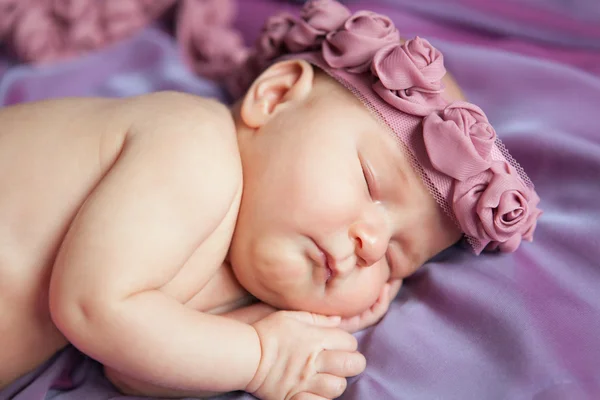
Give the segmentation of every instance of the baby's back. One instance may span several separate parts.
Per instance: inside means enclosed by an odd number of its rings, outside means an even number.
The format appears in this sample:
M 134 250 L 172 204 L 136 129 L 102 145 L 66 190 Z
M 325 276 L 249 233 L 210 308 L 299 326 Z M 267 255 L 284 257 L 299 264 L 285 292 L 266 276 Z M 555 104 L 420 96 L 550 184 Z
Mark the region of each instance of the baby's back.
M 125 184 L 143 172 L 167 170 L 183 184 L 183 194 L 212 200 L 204 202 L 215 206 L 204 210 L 202 201 L 181 213 L 183 218 L 205 215 L 211 216 L 201 231 L 207 230 L 207 236 L 184 238 L 198 245 L 183 265 L 172 265 L 178 270 L 160 289 L 172 298 L 191 308 L 204 311 L 217 310 L 248 295 L 227 270 L 221 268 L 234 228 L 241 195 L 241 170 L 233 120 L 225 107 L 210 100 L 173 92 L 164 92 L 126 99 L 66 99 L 26 104 L 0 110 L 0 349 L 0 388 L 38 365 L 67 344 L 67 340 L 55 326 L 51 317 L 49 302 L 50 281 L 58 294 L 81 293 L 79 283 L 93 281 L 94 271 L 86 268 L 98 268 L 97 258 L 108 250 L 98 250 L 97 243 L 110 234 L 88 224 L 80 238 L 82 242 L 90 241 L 90 252 L 84 251 L 73 274 L 62 264 L 62 276 L 76 277 L 68 283 L 60 278 L 55 259 L 76 216 L 91 195 L 98 204 L 98 196 L 92 196 L 97 187 L 106 187 L 105 176 L 109 178 L 126 167 L 129 175 Z M 120 204 L 118 190 L 109 193 L 91 221 L 102 221 L 115 217 L 115 204 Z M 174 148 L 185 149 L 195 162 L 173 167 L 171 152 Z M 168 195 L 162 203 L 152 203 L 154 208 L 181 209 Z M 202 179 L 206 165 L 214 169 L 210 175 L 219 185 L 219 191 Z M 141 234 L 126 224 L 112 231 L 125 236 Z M 152 149 L 164 155 L 162 144 L 168 148 L 169 157 L 154 159 Z M 162 226 L 166 238 L 175 234 L 166 226 Z M 71 247 L 65 246 L 61 254 L 69 253 Z M 138 248 L 147 255 L 153 249 Z M 143 226 L 146 221 L 138 221 L 137 227 Z M 108 283 L 103 281 L 97 284 L 103 287 Z M 89 239 L 87 234 L 99 240 Z
M 59 101 L 25 104 L 0 110 L 0 317 L 0 335 L 3 339 L 3 348 L 13 353 L 11 365 L 0 365 L 0 388 L 8 373 L 2 368 L 9 368 L 13 371 L 30 369 L 40 362 L 39 357 L 47 358 L 66 343 L 51 321 L 48 308 L 48 289 L 51 271 L 55 256 L 69 225 L 87 196 L 118 156 L 126 134 L 126 126 L 118 111 L 119 100 L 95 99 L 65 99 Z M 37 351 L 28 350 L 27 343 L 36 345 Z

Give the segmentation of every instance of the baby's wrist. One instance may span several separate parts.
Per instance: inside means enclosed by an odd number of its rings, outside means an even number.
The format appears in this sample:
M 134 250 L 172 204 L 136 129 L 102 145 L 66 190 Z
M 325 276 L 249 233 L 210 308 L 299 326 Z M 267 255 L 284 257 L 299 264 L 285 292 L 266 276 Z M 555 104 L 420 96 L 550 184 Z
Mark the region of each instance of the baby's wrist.
M 259 333 L 254 324 L 250 325 L 255 336 L 258 349 L 258 357 L 256 361 L 253 366 L 253 372 L 250 379 L 242 390 L 249 393 L 255 393 L 260 387 L 266 376 L 266 372 L 264 366 L 263 360 L 264 354 L 263 344 Z

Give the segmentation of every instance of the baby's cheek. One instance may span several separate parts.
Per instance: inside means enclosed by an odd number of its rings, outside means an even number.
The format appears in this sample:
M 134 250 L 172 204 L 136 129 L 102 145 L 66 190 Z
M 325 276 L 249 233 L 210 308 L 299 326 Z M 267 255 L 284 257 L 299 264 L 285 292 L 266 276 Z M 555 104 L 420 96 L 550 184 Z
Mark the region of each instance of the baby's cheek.
M 343 305 L 343 317 L 352 317 L 360 314 L 373 306 L 378 299 L 383 288 L 387 280 L 386 273 L 375 265 L 371 267 L 365 267 L 373 269 L 368 276 L 362 276 L 353 283 L 352 287 L 348 287 L 340 297 L 340 301 Z
M 306 221 L 321 227 L 343 224 L 352 222 L 364 200 L 365 188 L 361 186 L 362 182 L 356 183 L 356 179 L 347 170 L 341 171 L 336 171 L 337 166 L 331 166 L 328 161 L 324 166 L 312 165 L 308 166 L 304 165 L 304 169 L 294 174 L 293 181 L 287 182 L 290 186 L 285 195 L 295 194 L 295 204 L 302 207 L 298 208 L 303 211 Z M 338 162 L 345 166 L 348 162 Z
M 379 299 L 383 291 L 383 290 L 390 278 L 390 272 L 386 262 L 383 260 L 378 263 L 370 267 L 372 276 L 372 278 L 368 292 L 368 296 L 365 300 L 365 304 L 364 309 L 365 310 L 373 306 Z

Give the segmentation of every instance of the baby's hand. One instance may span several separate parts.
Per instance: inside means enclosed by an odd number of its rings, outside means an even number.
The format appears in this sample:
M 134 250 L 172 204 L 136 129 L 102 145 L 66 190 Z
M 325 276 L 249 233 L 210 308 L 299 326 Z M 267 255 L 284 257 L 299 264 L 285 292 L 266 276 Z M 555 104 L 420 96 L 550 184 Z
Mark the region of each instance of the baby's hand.
M 256 373 L 246 390 L 263 400 L 320 400 L 338 398 L 344 391 L 347 384 L 345 377 L 358 375 L 365 369 L 366 361 L 363 355 L 357 352 L 357 341 L 352 335 L 337 328 L 340 320 L 336 317 L 330 317 L 304 312 L 279 311 L 253 324 L 260 339 L 262 350 L 261 360 Z
M 381 320 L 388 310 L 391 303 L 396 296 L 402 284 L 402 280 L 396 279 L 385 284 L 376 302 L 368 309 L 359 315 L 349 318 L 342 319 L 339 328 L 351 333 L 357 332 L 375 324 Z

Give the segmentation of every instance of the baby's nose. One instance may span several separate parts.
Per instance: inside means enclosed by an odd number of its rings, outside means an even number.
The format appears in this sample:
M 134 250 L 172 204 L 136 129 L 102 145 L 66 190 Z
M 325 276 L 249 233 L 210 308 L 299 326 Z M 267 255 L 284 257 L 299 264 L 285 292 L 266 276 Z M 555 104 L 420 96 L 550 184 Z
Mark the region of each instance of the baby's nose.
M 390 238 L 389 229 L 385 223 L 377 223 L 362 221 L 354 224 L 351 229 L 351 235 L 355 242 L 355 251 L 358 258 L 358 264 L 361 266 L 370 266 L 374 264 L 384 257 L 387 249 Z

